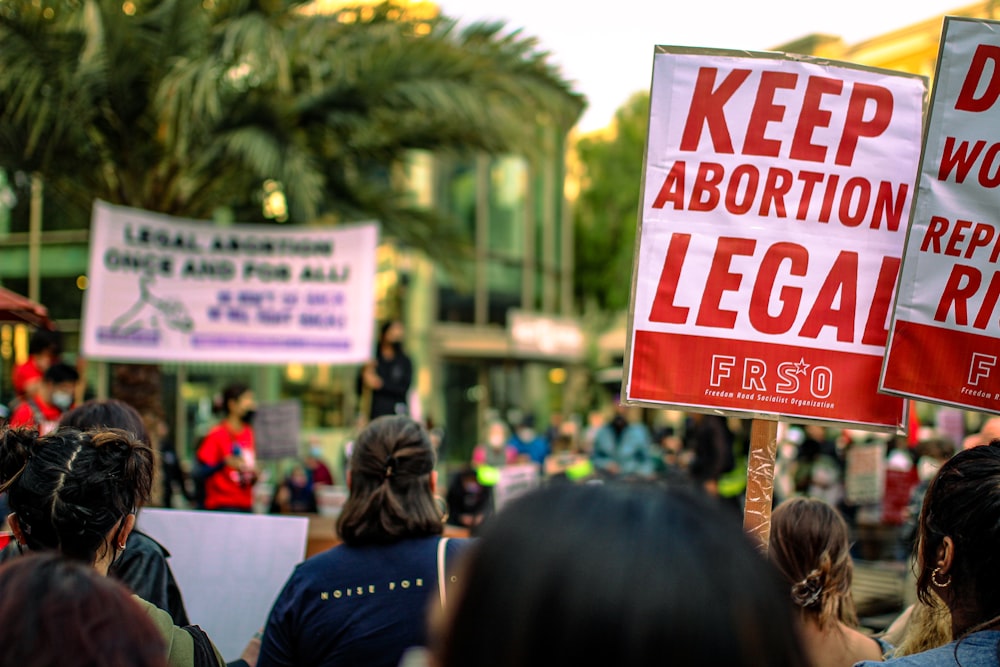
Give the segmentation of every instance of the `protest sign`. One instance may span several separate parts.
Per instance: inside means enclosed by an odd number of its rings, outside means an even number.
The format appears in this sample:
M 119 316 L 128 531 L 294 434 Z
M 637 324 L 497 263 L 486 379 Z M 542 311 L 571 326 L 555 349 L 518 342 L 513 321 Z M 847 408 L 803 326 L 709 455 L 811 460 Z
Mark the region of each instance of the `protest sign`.
M 1000 412 L 1000 309 L 1000 271 L 996 270 L 1000 253 L 1000 149 L 996 128 L 1000 118 L 1000 22 L 946 17 L 944 25 L 912 223 L 908 235 L 881 384 L 886 392 L 969 409 Z
M 493 499 L 495 511 L 499 511 L 508 503 L 515 498 L 539 486 L 541 480 L 539 468 L 534 464 L 516 464 L 505 466 L 499 469 L 499 478 L 493 488 Z
M 329 227 L 280 227 L 276 225 L 216 225 L 96 202 L 91 229 L 90 262 L 82 328 L 82 351 L 88 358 L 120 361 L 267 363 L 360 363 L 370 356 L 373 335 L 375 254 L 378 232 L 375 223 Z
M 748 415 L 858 424 L 871 429 L 893 430 L 902 424 L 903 400 L 876 393 L 891 305 L 918 164 L 925 81 L 920 77 L 797 56 L 657 47 L 654 58 L 649 130 L 634 274 L 623 394 L 629 403 Z
M 304 559 L 308 530 L 308 519 L 304 517 L 286 517 L 200 511 L 185 511 L 147 508 L 139 514 L 138 527 L 163 545 L 170 553 L 169 564 L 178 583 L 191 622 L 202 627 L 228 661 L 235 660 L 253 635 L 265 624 L 272 605 L 296 565 Z
M 301 402 L 297 400 L 287 400 L 271 403 L 263 403 L 259 405 L 253 422 L 256 454 L 258 459 L 269 460 L 284 458 L 297 458 L 300 454 Z

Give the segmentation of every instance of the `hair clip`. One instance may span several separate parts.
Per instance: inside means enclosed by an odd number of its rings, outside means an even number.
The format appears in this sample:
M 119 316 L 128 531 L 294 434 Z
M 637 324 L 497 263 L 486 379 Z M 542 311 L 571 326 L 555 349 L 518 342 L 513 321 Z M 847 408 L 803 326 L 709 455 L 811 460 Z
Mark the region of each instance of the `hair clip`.
M 393 474 L 394 468 L 398 465 L 396 460 L 393 456 L 389 456 L 386 461 L 384 472 L 383 479 L 389 479 Z

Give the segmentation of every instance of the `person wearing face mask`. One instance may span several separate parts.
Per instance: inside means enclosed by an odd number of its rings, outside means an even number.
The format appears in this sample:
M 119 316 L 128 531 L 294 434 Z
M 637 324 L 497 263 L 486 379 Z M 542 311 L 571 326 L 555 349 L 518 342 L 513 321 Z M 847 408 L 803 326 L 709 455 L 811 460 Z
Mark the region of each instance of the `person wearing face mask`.
M 383 415 L 409 415 L 407 394 L 412 383 L 413 373 L 412 360 L 403 350 L 404 329 L 400 321 L 392 320 L 382 325 L 375 359 L 367 363 L 362 369 L 359 379 L 362 402 L 369 402 L 367 418 L 371 420 Z
M 11 428 L 23 427 L 36 429 L 40 435 L 45 435 L 55 430 L 59 420 L 64 413 L 71 409 L 74 403 L 76 386 L 80 376 L 73 366 L 57 362 L 45 371 L 41 387 L 35 395 L 27 398 L 12 413 L 9 423 Z
M 256 464 L 254 434 L 251 424 L 255 412 L 256 404 L 253 392 L 246 384 L 234 383 L 223 389 L 217 407 L 223 414 L 223 420 L 208 432 L 198 448 L 195 475 L 197 481 L 203 488 L 203 498 L 199 504 L 206 510 L 252 512 L 252 491 L 259 474 Z
M 618 404 L 615 408 L 614 416 L 596 434 L 591 460 L 598 473 L 605 477 L 650 478 L 653 474 L 653 463 L 651 450 L 652 442 L 648 428 L 638 419 L 629 420 L 631 408 Z

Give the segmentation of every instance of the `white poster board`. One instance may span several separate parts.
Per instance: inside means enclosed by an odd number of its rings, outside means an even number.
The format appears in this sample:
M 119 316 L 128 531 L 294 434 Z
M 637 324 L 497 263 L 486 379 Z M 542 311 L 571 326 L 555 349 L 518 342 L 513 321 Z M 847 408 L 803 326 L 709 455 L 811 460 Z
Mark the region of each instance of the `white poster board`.
M 949 17 L 945 19 L 912 224 L 908 236 L 881 385 L 886 392 L 968 409 L 1000 413 L 1000 226 L 1000 149 L 997 128 L 1000 123 L 1000 22 Z
M 500 511 L 507 503 L 521 495 L 538 487 L 541 482 L 539 467 L 534 464 L 513 464 L 499 468 L 499 478 L 493 489 L 494 510 Z
M 191 622 L 202 627 L 228 662 L 236 659 L 252 636 L 264 626 L 274 601 L 295 567 L 305 556 L 308 531 L 308 518 L 199 511 L 184 511 L 149 508 L 141 511 L 138 518 L 139 528 L 162 544 L 171 555 L 168 561 L 178 583 Z
M 903 400 L 877 393 L 890 309 L 918 165 L 926 81 L 922 77 L 796 56 L 658 46 L 654 56 L 649 129 L 634 274 L 624 395 L 629 403 L 658 407 L 668 405 L 749 416 L 776 415 L 802 420 L 843 422 L 892 431 L 902 424 Z
M 373 223 L 327 227 L 284 227 L 266 224 L 222 226 L 97 202 L 94 207 L 90 241 L 90 260 L 82 326 L 82 352 L 87 358 L 120 361 L 286 364 L 291 362 L 334 364 L 361 363 L 371 355 L 374 321 L 374 281 L 378 227 Z

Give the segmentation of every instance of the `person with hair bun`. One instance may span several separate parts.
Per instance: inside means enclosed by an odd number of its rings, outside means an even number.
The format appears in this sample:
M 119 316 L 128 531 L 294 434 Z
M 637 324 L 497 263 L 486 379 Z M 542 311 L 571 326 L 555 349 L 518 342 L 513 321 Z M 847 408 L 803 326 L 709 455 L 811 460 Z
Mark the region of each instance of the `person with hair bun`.
M 847 524 L 836 510 L 823 500 L 798 497 L 782 502 L 774 511 L 772 517 L 769 556 L 787 582 L 791 599 L 799 610 L 800 630 L 812 667 L 849 667 L 862 660 L 882 660 L 882 646 L 858 630 L 856 613 L 851 592 L 853 565 L 850 555 Z
M 406 649 L 425 644 L 425 618 L 429 601 L 439 597 L 443 605 L 443 588 L 439 588 L 439 572 L 445 571 L 465 541 L 442 538 L 444 517 L 436 505 L 434 493 L 436 489 L 435 454 L 426 429 L 407 416 L 383 416 L 372 421 L 356 438 L 346 478 L 350 493 L 336 524 L 342 544 L 309 559 L 297 567 L 273 605 L 264 633 L 258 667 L 360 665 L 367 667 L 396 667 Z
M 165 640 L 149 617 L 145 616 L 137 602 L 121 584 L 101 576 L 90 567 L 70 561 L 54 552 L 21 558 L 0 567 L 0 664 L 21 667 L 53 667 L 59 665 L 74 665 L 92 667 L 167 667 Z
M 7 491 L 11 512 L 8 519 L 19 549 L 57 551 L 67 558 L 89 565 L 105 576 L 126 545 L 135 524 L 136 512 L 150 497 L 153 474 L 153 452 L 150 446 L 122 429 L 108 429 L 83 432 L 68 428 L 61 428 L 52 434 L 43 437 L 30 430 L 8 430 L 0 433 L 0 492 Z M 224 662 L 207 636 L 196 626 L 176 627 L 167 613 L 148 602 L 135 597 L 166 640 L 170 667 L 223 666 Z
M 253 486 L 258 477 L 254 433 L 251 424 L 256 411 L 256 404 L 253 392 L 246 384 L 232 383 L 223 389 L 217 408 L 223 415 L 223 420 L 207 433 L 198 448 L 196 458 L 195 477 L 204 488 L 203 509 L 217 511 L 252 512 Z
M 943 464 L 926 491 L 920 515 L 916 553 L 917 595 L 922 604 L 933 605 L 935 593 L 950 613 L 953 641 L 934 649 L 887 661 L 886 665 L 913 667 L 938 666 L 984 667 L 1000 665 L 1000 439 L 962 451 Z M 860 663 L 861 667 L 868 667 L 869 663 Z

